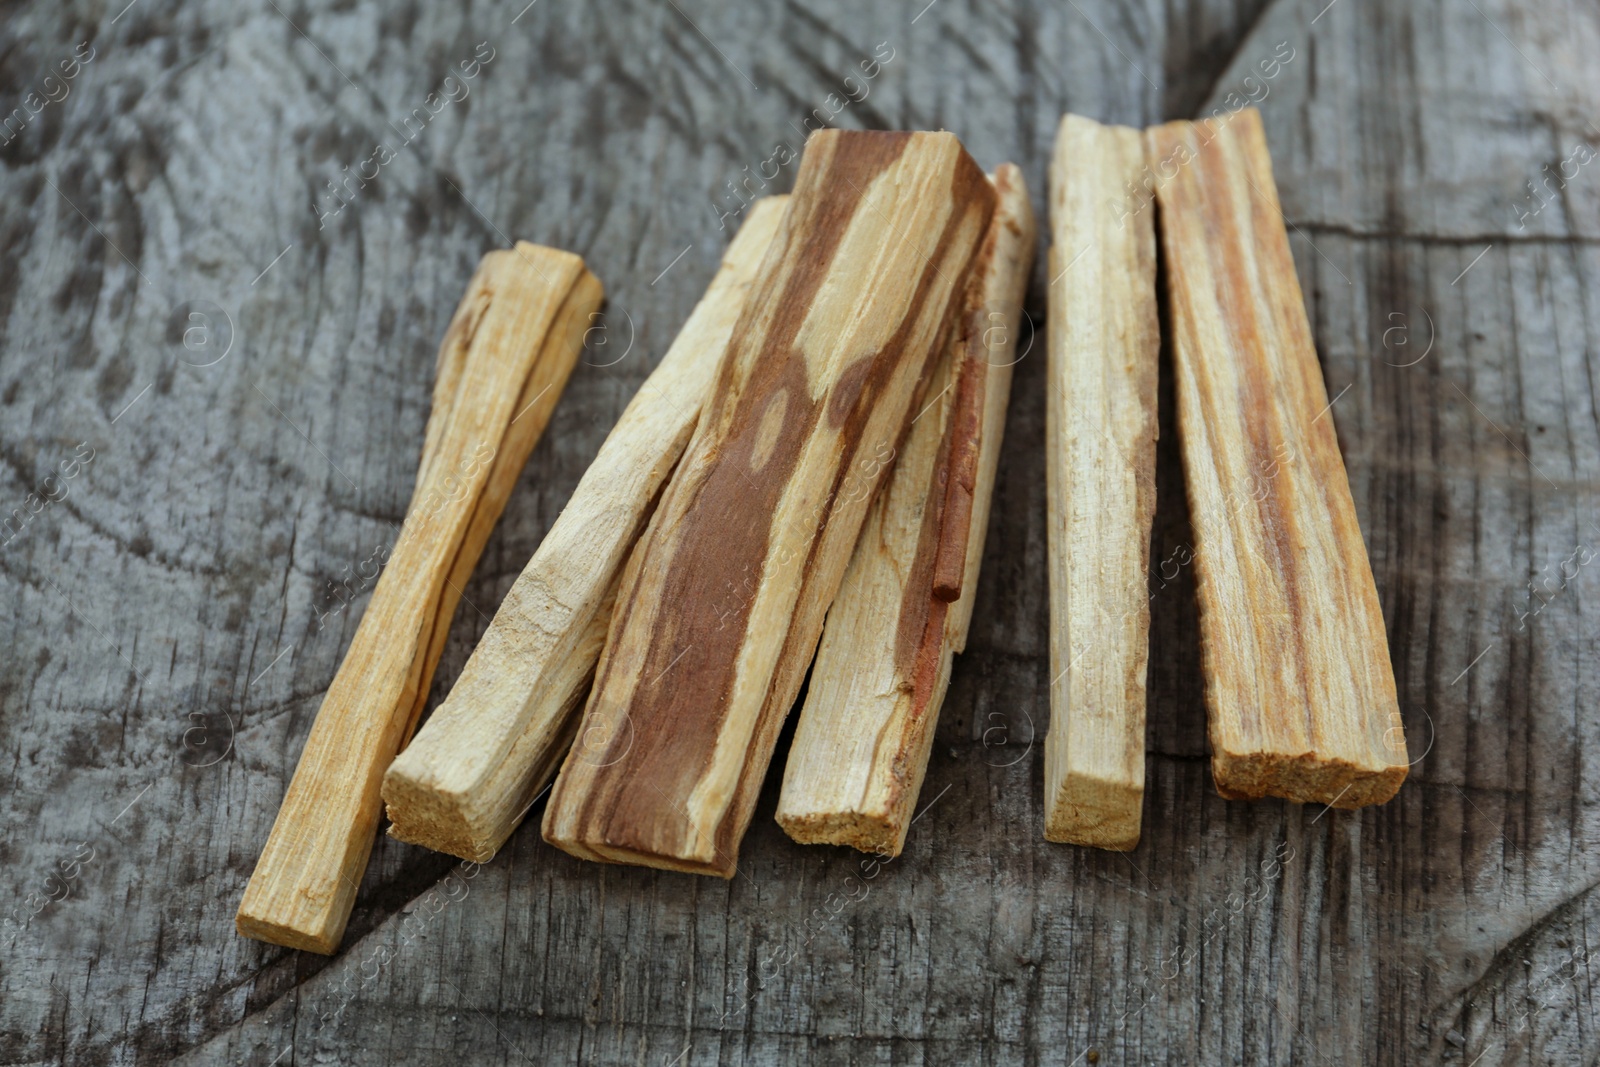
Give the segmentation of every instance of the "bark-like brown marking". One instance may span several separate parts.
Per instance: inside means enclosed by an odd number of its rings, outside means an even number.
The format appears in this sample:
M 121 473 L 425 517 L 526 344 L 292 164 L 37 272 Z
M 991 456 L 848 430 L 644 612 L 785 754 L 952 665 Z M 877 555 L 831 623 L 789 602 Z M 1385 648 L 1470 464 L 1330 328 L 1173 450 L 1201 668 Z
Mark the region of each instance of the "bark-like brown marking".
M 937 557 L 933 573 L 933 593 L 939 599 L 948 603 L 958 600 L 962 592 L 980 457 L 989 360 L 987 336 L 991 309 L 982 305 L 982 286 L 986 265 L 992 261 L 1000 238 L 999 232 L 991 228 L 975 258 L 962 324 L 964 355 L 958 375 L 959 386 L 952 417 L 952 441 Z M 996 171 L 994 183 L 998 197 L 1011 193 L 1014 170 L 1003 166 Z M 1006 226 L 1014 235 L 1021 232 L 1016 218 L 1007 219 Z
M 943 602 L 957 601 L 962 593 L 981 449 L 988 365 L 983 347 L 983 311 L 980 307 L 968 317 L 965 350 L 951 416 L 951 439 L 937 553 L 932 579 L 933 595 Z
M 943 488 L 948 469 L 950 437 L 948 430 L 941 442 L 939 456 L 930 471 L 913 569 L 905 584 L 897 617 L 894 660 L 897 677 L 914 688 L 922 649 L 929 629 L 929 621 L 936 601 L 932 594 L 932 583 L 944 503 Z
M 747 474 L 762 422 L 753 403 L 745 406 L 724 444 L 719 462 L 708 468 L 691 511 L 683 517 L 675 543 L 681 546 L 667 565 L 659 597 L 656 638 L 652 641 L 631 703 L 648 705 L 649 713 L 633 715 L 634 748 L 615 770 L 629 777 L 642 772 L 635 762 L 648 760 L 648 778 L 665 796 L 686 797 L 707 771 L 736 674 L 737 652 L 746 632 L 754 597 L 741 595 L 729 615 L 721 597 L 731 561 L 752 561 L 758 571 L 767 554 L 774 512 L 791 471 L 819 413 L 796 402 L 759 479 Z M 620 790 L 605 822 L 605 842 L 650 853 L 679 838 L 687 821 L 684 814 L 647 789 Z M 752 402 L 781 389 L 796 397 L 805 396 L 805 359 L 797 353 L 792 359 L 762 362 L 745 396 Z
M 859 407 L 870 407 L 873 397 L 869 385 L 874 367 L 880 353 L 873 352 L 864 354 L 852 361 L 840 375 L 829 402 L 828 415 L 830 424 L 836 428 L 842 428 Z

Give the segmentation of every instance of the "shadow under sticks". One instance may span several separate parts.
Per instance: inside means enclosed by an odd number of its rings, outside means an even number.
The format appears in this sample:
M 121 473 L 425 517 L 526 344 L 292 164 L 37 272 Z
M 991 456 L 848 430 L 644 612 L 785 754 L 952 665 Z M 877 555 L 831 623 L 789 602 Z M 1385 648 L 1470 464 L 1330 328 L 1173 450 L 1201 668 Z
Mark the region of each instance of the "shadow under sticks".
M 1167 264 L 1158 239 L 1157 246 L 1157 287 L 1161 337 L 1159 379 L 1159 435 L 1156 464 L 1156 509 L 1152 531 L 1149 582 L 1150 607 L 1149 662 L 1147 681 L 1147 752 L 1183 759 L 1209 759 L 1207 739 L 1195 566 L 1195 550 L 1178 433 L 1174 357 L 1167 291 Z

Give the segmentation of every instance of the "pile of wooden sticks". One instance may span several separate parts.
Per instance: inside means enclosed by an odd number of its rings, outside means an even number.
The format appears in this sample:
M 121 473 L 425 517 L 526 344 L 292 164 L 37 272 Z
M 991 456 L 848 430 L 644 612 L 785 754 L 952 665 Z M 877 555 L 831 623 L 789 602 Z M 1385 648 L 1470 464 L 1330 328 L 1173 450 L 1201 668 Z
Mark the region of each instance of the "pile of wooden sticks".
M 809 139 L 792 194 L 756 201 L 701 302 L 615 427 L 442 703 L 408 747 L 458 595 L 573 366 L 602 289 L 577 256 L 528 244 L 485 256 L 441 346 L 432 414 L 408 519 L 320 711 L 238 915 L 241 934 L 326 953 L 337 948 L 385 805 L 392 836 L 482 863 L 494 855 L 548 787 L 544 839 L 582 858 L 730 877 L 783 723 L 811 669 L 776 816 L 793 839 L 897 855 L 905 842 L 949 677 L 968 634 L 1036 235 L 1028 192 L 1015 165 L 984 175 L 952 134 L 821 131 Z M 1278 796 L 1350 807 L 1389 799 L 1408 767 L 1381 615 L 1337 444 L 1256 113 L 1139 131 L 1065 117 L 1051 173 L 1047 444 L 1052 723 L 1046 747 L 1045 836 L 1123 850 L 1137 843 L 1142 811 L 1149 546 L 1153 513 L 1158 351 L 1156 228 L 1161 232 L 1183 452 L 1194 528 L 1214 775 L 1224 797 Z

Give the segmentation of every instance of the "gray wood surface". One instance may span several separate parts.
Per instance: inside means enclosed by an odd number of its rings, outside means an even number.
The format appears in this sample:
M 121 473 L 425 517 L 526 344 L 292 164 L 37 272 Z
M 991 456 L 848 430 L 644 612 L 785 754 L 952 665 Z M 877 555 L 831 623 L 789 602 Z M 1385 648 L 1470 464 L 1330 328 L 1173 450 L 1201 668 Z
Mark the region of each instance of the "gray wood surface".
M 1578 163 L 1600 143 L 1600 8 L 1573 0 L 1105 0 L 722 5 L 711 0 L 438 4 L 117 1 L 13 6 L 0 26 L 0 112 L 58 97 L 0 137 L 0 511 L 19 516 L 0 535 L 0 856 L 9 925 L 0 931 L 0 1062 L 21 1064 L 1022 1063 L 1571 1064 L 1600 1062 L 1594 931 L 1600 923 L 1599 602 L 1600 161 Z M 703 289 L 725 242 L 726 181 L 753 170 L 852 74 L 882 43 L 894 53 L 835 126 L 951 128 L 983 164 L 1020 163 L 1042 214 L 1046 159 L 1062 110 L 1138 125 L 1260 95 L 1284 207 L 1386 616 L 1414 770 L 1394 803 L 1354 813 L 1216 798 L 1206 759 L 1187 524 L 1169 404 L 1161 443 L 1145 839 L 1129 856 L 1045 844 L 1039 803 L 1047 709 L 1042 342 L 1020 363 L 979 600 L 905 857 L 874 868 L 850 852 L 792 845 L 773 823 L 774 775 L 732 882 L 582 864 L 544 845 L 530 823 L 483 869 L 384 840 L 374 854 L 342 952 L 330 961 L 237 938 L 231 919 L 309 727 L 366 599 L 351 576 L 400 521 L 415 476 L 437 342 L 478 255 L 520 237 L 580 251 L 609 288 L 610 315 L 521 480 L 459 610 L 433 693 L 443 694 L 614 420 Z M 402 123 L 481 41 L 494 55 L 437 115 Z M 395 155 L 335 218 L 324 182 L 358 170 L 383 141 Z M 74 79 L 44 83 L 86 41 Z M 1028 310 L 1042 327 L 1044 278 L 1036 271 Z

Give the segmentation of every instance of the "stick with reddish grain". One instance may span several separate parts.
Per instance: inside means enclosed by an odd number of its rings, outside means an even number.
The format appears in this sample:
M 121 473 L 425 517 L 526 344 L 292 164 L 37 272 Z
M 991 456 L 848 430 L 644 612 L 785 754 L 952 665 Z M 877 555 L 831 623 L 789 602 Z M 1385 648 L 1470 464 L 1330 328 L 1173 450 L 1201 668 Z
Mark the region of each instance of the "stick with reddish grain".
M 703 420 L 646 533 L 630 558 L 582 728 L 607 743 L 570 752 L 552 792 L 543 827 L 545 838 L 578 856 L 730 877 L 780 726 L 797 693 L 870 504 L 893 456 L 993 210 L 993 188 L 951 134 L 826 131 L 810 137 L 782 226 L 739 324 Z
M 1334 423 L 1289 247 L 1259 115 L 1251 108 L 1217 121 L 1171 123 L 1147 131 L 1146 150 L 1156 181 L 1170 297 L 1180 435 L 1195 539 L 1203 659 L 1215 782 L 1220 793 L 1233 798 L 1281 797 L 1351 808 L 1386 801 L 1396 793 L 1409 768 L 1383 618 L 1334 429 Z

